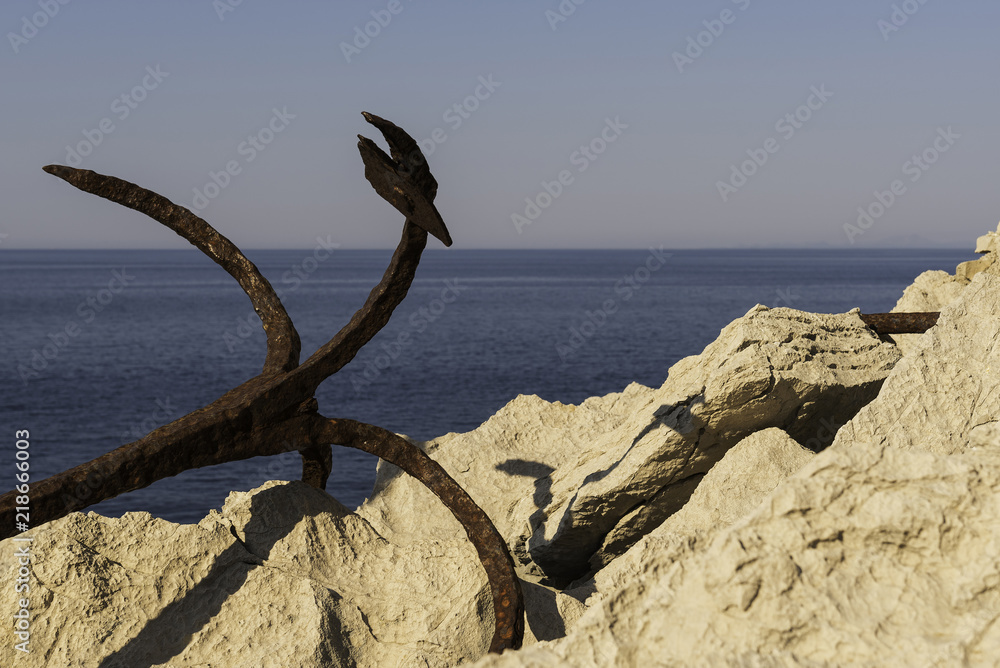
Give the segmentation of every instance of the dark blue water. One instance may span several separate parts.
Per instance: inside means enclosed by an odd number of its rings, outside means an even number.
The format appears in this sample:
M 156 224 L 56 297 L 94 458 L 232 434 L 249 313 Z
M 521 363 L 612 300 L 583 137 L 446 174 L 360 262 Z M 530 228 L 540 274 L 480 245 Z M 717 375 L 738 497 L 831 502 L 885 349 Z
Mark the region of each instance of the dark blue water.
M 631 381 L 658 387 L 676 360 L 701 351 L 725 325 L 759 303 L 819 312 L 888 311 L 915 276 L 928 268 L 950 271 L 974 254 L 955 250 L 773 250 L 675 251 L 665 260 L 647 251 L 427 251 L 409 295 L 386 328 L 347 367 L 324 383 L 317 394 L 322 414 L 365 421 L 421 439 L 473 429 L 519 393 L 570 403 L 622 389 Z M 0 490 L 13 487 L 14 429 L 30 429 L 33 480 L 38 480 L 98 456 L 209 402 L 260 371 L 265 351 L 263 330 L 235 280 L 197 251 L 0 251 L 0 435 Z M 345 324 L 382 275 L 392 251 L 337 251 L 318 264 L 310 250 L 247 252 L 278 290 L 302 337 L 304 359 Z M 141 509 L 174 521 L 195 522 L 234 490 L 248 490 L 270 479 L 298 479 L 301 470 L 297 453 L 195 470 L 91 507 L 106 516 Z M 338 447 L 328 491 L 350 507 L 369 495 L 374 478 L 374 457 Z

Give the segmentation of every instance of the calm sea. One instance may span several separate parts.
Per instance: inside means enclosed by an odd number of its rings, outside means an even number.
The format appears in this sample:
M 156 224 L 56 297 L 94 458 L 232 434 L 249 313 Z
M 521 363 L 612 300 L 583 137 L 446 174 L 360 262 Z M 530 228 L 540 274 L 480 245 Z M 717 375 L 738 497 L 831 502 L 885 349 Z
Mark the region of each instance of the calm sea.
M 917 274 L 933 268 L 953 272 L 957 263 L 974 258 L 973 253 L 954 250 L 678 250 L 665 255 L 657 251 L 509 251 L 427 250 L 411 291 L 386 328 L 347 367 L 324 383 L 317 394 L 322 414 L 365 421 L 420 439 L 475 428 L 518 394 L 536 394 L 547 400 L 577 403 L 590 396 L 619 391 L 632 381 L 658 387 L 673 362 L 704 349 L 725 325 L 759 303 L 819 312 L 888 311 Z M 3 439 L 0 445 L 0 489 L 13 487 L 14 430 L 30 429 L 33 480 L 38 480 L 98 456 L 210 402 L 259 371 L 264 358 L 264 334 L 248 300 L 231 277 L 197 251 L 26 251 L 0 250 L 0 411 Z M 333 335 L 359 306 L 382 275 L 392 251 L 336 251 L 319 263 L 311 250 L 246 252 L 278 290 L 302 338 L 304 359 Z M 248 490 L 270 479 L 298 479 L 301 470 L 297 453 L 194 470 L 90 508 L 108 516 L 139 509 L 176 522 L 194 522 L 222 503 L 230 490 Z M 328 491 L 351 508 L 369 495 L 374 479 L 375 458 L 339 447 Z

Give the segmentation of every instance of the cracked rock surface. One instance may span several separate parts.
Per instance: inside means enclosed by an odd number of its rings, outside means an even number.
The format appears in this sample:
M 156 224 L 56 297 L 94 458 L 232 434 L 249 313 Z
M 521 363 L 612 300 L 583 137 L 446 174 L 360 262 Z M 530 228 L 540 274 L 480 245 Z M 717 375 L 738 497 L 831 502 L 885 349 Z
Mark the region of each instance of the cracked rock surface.
M 964 289 L 978 273 L 983 272 L 1000 275 L 1000 264 L 997 264 L 997 249 L 996 240 L 1000 238 L 1000 225 L 997 232 L 991 232 L 977 240 L 976 252 L 981 254 L 980 258 L 959 264 L 954 275 L 938 270 L 924 272 L 915 279 L 914 283 L 908 286 L 892 310 L 894 312 L 938 312 L 958 299 Z M 922 334 L 896 334 L 890 336 L 904 355 L 919 346 Z
M 479 667 L 606 666 L 995 666 L 1000 646 L 1000 442 L 993 442 L 988 449 L 949 456 L 899 450 L 885 444 L 851 448 L 844 442 L 825 451 L 771 494 L 756 511 L 729 529 L 649 554 L 639 575 L 583 615 L 566 638 L 476 663 Z
M 449 434 L 422 445 L 475 497 L 505 537 L 523 573 L 561 587 L 612 561 L 682 507 L 714 464 L 741 439 L 766 428 L 778 427 L 804 446 L 818 450 L 830 444 L 838 428 L 874 397 L 900 356 L 896 346 L 882 342 L 853 314 L 827 315 L 758 306 L 726 327 L 704 352 L 675 363 L 662 387 L 655 389 L 633 384 L 621 393 L 588 399 L 578 406 L 546 402 L 535 396 L 519 396 L 479 428 L 466 434 Z M 460 527 L 445 511 L 434 506 L 430 493 L 391 466 L 382 464 L 373 498 L 357 510 L 385 535 L 404 542 L 430 529 L 439 537 L 459 535 Z M 420 507 L 420 528 L 410 513 Z
M 197 525 L 177 525 L 139 512 L 117 519 L 75 513 L 33 531 L 32 653 L 26 657 L 6 641 L 0 648 L 0 666 L 160 666 L 448 666 L 484 654 L 492 633 L 492 609 L 485 577 L 468 540 L 429 541 L 404 548 L 385 541 L 369 525 L 326 494 L 301 483 L 270 483 L 249 493 L 231 493 L 221 513 L 214 511 Z M 9 540 L 1 544 L 4 556 L 0 587 L 12 591 L 16 568 L 7 557 L 14 552 Z
M 891 372 L 878 397 L 838 432 L 834 443 L 764 497 L 749 514 L 730 525 L 686 534 L 621 564 L 632 569 L 627 578 L 612 580 L 617 561 L 596 576 L 610 591 L 594 603 L 564 638 L 498 657 L 486 657 L 475 665 L 485 667 L 572 665 L 577 666 L 996 666 L 1000 651 L 1000 320 L 1000 277 L 987 270 L 975 276 L 959 297 L 943 310 L 939 322 Z
M 594 577 L 575 584 L 565 593 L 585 601 L 588 607 L 640 577 L 647 563 L 658 553 L 675 551 L 679 546 L 731 525 L 754 510 L 766 496 L 788 477 L 800 469 L 815 456 L 778 428 L 769 428 L 749 436 L 730 449 L 704 478 L 683 508 L 635 544 L 623 555 L 615 559 L 598 571 Z
M 8 643 L 0 644 L 0 666 L 449 666 L 474 663 L 478 666 L 995 666 L 1000 655 L 1000 317 L 1000 264 L 992 263 L 940 298 L 942 317 L 901 356 L 897 346 L 880 341 L 854 314 L 825 315 L 758 307 L 725 328 L 703 353 L 677 362 L 660 389 L 631 384 L 625 391 L 568 405 L 519 396 L 476 430 L 421 443 L 491 516 L 519 562 L 526 603 L 526 647 L 500 656 L 484 656 L 494 624 L 487 584 L 474 550 L 453 518 L 427 490 L 383 462 L 372 498 L 352 513 L 326 494 L 300 483 L 271 482 L 249 493 L 236 493 L 197 525 L 178 525 L 137 512 L 116 520 L 79 512 L 33 530 L 32 656 L 24 658 Z M 0 542 L 0 588 L 13 592 L 17 567 L 11 540 Z

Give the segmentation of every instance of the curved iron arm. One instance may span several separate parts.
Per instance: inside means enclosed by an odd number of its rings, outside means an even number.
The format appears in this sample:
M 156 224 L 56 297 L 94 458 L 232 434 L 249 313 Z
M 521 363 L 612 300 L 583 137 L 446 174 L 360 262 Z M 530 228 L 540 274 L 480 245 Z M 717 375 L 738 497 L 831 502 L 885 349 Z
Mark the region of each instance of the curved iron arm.
M 299 335 L 279 298 L 271 285 L 258 269 L 232 242 L 204 220 L 185 208 L 156 193 L 115 177 L 59 165 L 47 165 L 43 170 L 64 180 L 79 189 L 143 213 L 174 231 L 200 250 L 233 276 L 249 297 L 255 310 L 262 321 L 267 338 L 267 353 L 263 373 L 272 374 L 291 370 L 298 365 L 301 345 Z

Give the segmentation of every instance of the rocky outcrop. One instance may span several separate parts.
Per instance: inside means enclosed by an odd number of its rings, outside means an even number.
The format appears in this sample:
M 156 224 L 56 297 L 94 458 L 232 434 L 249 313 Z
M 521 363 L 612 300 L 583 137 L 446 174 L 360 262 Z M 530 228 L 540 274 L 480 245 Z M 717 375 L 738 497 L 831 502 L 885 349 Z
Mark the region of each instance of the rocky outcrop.
M 1000 649 L 1000 401 L 1000 277 L 984 272 L 946 309 L 919 349 L 895 366 L 878 398 L 839 431 L 834 443 L 770 493 L 750 514 L 726 528 L 691 535 L 643 555 L 639 571 L 589 609 L 564 639 L 481 661 L 477 666 L 693 666 L 708 665 L 755 666 L 848 665 L 869 666 L 995 666 Z
M 10 642 L 0 645 L 0 666 L 139 666 L 143 665 L 304 666 L 452 666 L 484 655 L 493 633 L 493 610 L 486 578 L 474 549 L 466 538 L 413 541 L 404 546 L 386 541 L 362 517 L 348 511 L 329 495 L 299 482 L 270 482 L 248 493 L 231 493 L 220 513 L 214 511 L 197 525 L 178 525 L 139 512 L 118 518 L 76 513 L 32 531 L 31 627 L 30 654 L 22 655 Z M 522 582 L 527 607 L 525 644 L 561 637 L 585 609 L 580 600 L 531 582 Z M 4 540 L 0 587 L 13 592 L 17 571 L 13 542 Z
M 660 388 L 636 386 L 573 406 L 520 396 L 476 430 L 420 443 L 488 512 L 520 563 L 526 606 L 526 648 L 484 658 L 494 624 L 487 583 L 474 550 L 451 515 L 426 489 L 382 462 L 372 498 L 352 513 L 327 495 L 301 483 L 271 482 L 249 493 L 236 493 L 197 525 L 177 525 L 137 512 L 116 520 L 78 512 L 32 531 L 32 655 L 22 656 L 8 643 L 0 645 L 0 665 L 450 666 L 478 661 L 477 666 L 826 666 L 993 666 L 1000 650 L 1000 317 L 1000 263 L 990 262 L 983 270 L 923 274 L 899 301 L 905 310 L 941 310 L 940 322 L 905 350 L 879 340 L 854 314 L 824 315 L 758 307 L 725 328 L 704 353 L 677 362 Z M 17 574 L 13 543 L 0 541 L 0 588 L 12 592 Z
M 943 271 L 937 270 L 924 272 L 915 279 L 914 283 L 907 287 L 903 295 L 892 310 L 894 312 L 920 312 L 939 311 L 959 297 L 961 292 L 971 279 L 950 275 Z M 920 336 L 918 335 L 904 335 L 908 336 Z
M 804 448 L 780 429 L 770 428 L 756 433 L 740 441 L 706 475 L 683 508 L 635 544 L 623 555 L 611 561 L 592 578 L 578 583 L 566 593 L 585 601 L 589 607 L 597 600 L 615 592 L 641 575 L 647 563 L 657 554 L 670 552 L 679 546 L 729 526 L 750 513 L 770 492 L 814 457 L 814 453 Z
M 77 513 L 35 531 L 38 552 L 35 642 L 51 664 L 190 665 L 214 662 L 271 665 L 278 645 L 284 665 L 451 665 L 483 655 L 492 627 L 488 588 L 474 551 L 451 515 L 425 489 L 383 463 L 372 499 L 352 514 L 328 496 L 299 483 L 271 483 L 250 493 L 232 494 L 224 507 L 196 525 L 179 526 L 138 513 L 115 519 Z M 643 549 L 684 536 L 695 527 L 728 524 L 806 457 L 800 443 L 819 449 L 831 440 L 836 429 L 874 396 L 899 356 L 894 347 L 879 341 L 854 314 L 829 316 L 758 307 L 726 328 L 704 353 L 677 363 L 660 389 L 631 385 L 625 391 L 569 406 L 521 396 L 470 434 L 450 434 L 423 445 L 486 508 L 522 563 L 527 611 L 527 642 L 563 637 L 585 610 L 586 591 L 563 592 L 548 586 L 601 568 L 673 516 Z M 738 468 L 754 466 L 755 480 L 739 480 Z M 0 588 L 11 584 L 15 568 L 0 572 Z M 609 590 L 619 583 L 608 570 L 599 580 Z M 705 475 L 731 449 L 729 463 Z M 699 490 L 686 512 L 675 513 Z M 627 559 L 616 566 L 619 574 L 628 572 Z
M 1000 418 L 1000 318 L 996 317 L 1000 309 L 1000 276 L 988 271 L 976 277 L 956 301 L 944 308 L 938 325 L 922 335 L 920 345 L 890 375 L 877 399 L 867 406 L 837 434 L 837 440 L 848 442 L 885 442 L 896 448 L 929 450 L 946 455 L 964 449 L 973 437 L 974 431 L 992 427 Z
M 818 450 L 830 443 L 837 428 L 873 398 L 900 355 L 894 346 L 880 341 L 854 314 L 826 315 L 758 306 L 724 329 L 702 354 L 684 359 L 672 367 L 663 386 L 655 390 L 633 384 L 622 393 L 588 400 L 577 406 L 551 404 L 534 397 L 519 397 L 472 433 L 447 435 L 423 446 L 469 490 L 495 522 L 525 574 L 561 587 L 616 558 L 684 505 L 711 467 L 742 439 L 769 426 L 782 429 L 801 444 Z M 381 464 L 375 494 L 358 512 L 383 534 L 404 543 L 432 526 L 436 537 L 457 536 L 462 529 L 447 512 L 435 506 L 429 492 L 391 466 Z M 418 523 L 412 509 L 421 508 Z
M 1000 225 L 998 225 L 997 231 L 988 233 L 978 238 L 976 244 L 975 252 L 980 254 L 995 253 L 1000 249 Z
M 137 512 L 118 519 L 76 513 L 33 531 L 31 655 L 23 656 L 8 642 L 0 645 L 0 665 L 72 666 L 211 665 L 238 666 L 449 666 L 484 654 L 492 634 L 492 608 L 484 574 L 468 540 L 434 541 L 405 547 L 386 542 L 365 522 L 324 493 L 300 483 L 269 483 L 250 493 L 232 493 L 221 512 L 213 512 L 197 525 L 178 525 Z M 15 569 L 6 559 L 14 551 L 5 540 L 0 586 L 12 592 Z
M 478 662 L 476 668 L 572 666 L 586 667 L 707 666 L 865 666 L 869 667 L 994 666 L 1000 653 L 1000 495 L 1000 441 L 988 448 L 955 456 L 897 450 L 888 445 L 829 448 L 771 494 L 755 512 L 727 530 L 648 555 L 641 574 L 587 612 L 566 638 Z
M 963 290 L 978 273 L 988 270 L 995 275 L 1000 275 L 1000 264 L 997 264 L 997 241 L 1000 237 L 1000 224 L 997 232 L 991 232 L 977 239 L 976 252 L 983 256 L 978 259 L 965 262 L 959 264 L 954 275 L 938 270 L 924 272 L 915 279 L 914 283 L 908 286 L 892 311 L 897 312 L 938 312 L 958 298 Z M 921 334 L 898 334 L 889 336 L 905 354 L 919 346 Z

